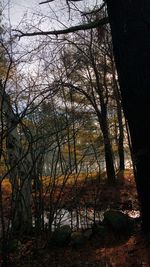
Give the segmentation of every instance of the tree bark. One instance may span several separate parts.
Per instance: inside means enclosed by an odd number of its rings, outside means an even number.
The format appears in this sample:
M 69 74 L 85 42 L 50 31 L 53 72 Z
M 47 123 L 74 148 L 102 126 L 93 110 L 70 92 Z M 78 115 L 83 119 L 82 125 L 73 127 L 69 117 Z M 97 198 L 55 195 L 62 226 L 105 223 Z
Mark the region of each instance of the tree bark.
M 107 178 L 109 183 L 114 183 L 116 180 L 114 165 L 113 159 L 112 148 L 109 135 L 107 119 L 107 116 L 104 116 L 104 113 L 103 116 L 99 117 L 99 121 L 103 136 L 104 140 L 104 148 L 105 156 L 106 168 Z
M 104 140 L 104 148 L 105 156 L 106 168 L 107 178 L 109 183 L 114 183 L 116 180 L 114 164 L 113 159 L 112 147 L 111 145 L 108 127 L 108 123 L 107 108 L 108 98 L 105 99 L 103 90 L 105 89 L 101 86 L 100 79 L 100 77 L 98 69 L 96 63 L 94 59 L 92 50 L 90 50 L 90 57 L 93 69 L 95 75 L 96 83 L 96 92 L 98 95 L 99 99 L 100 109 L 96 103 L 95 96 L 93 95 L 94 100 L 93 105 L 94 108 L 98 117 L 99 122 L 102 132 Z M 104 71 L 104 79 L 105 81 L 105 76 L 106 74 L 104 69 Z
M 108 126 L 107 116 L 107 112 L 103 112 L 103 108 L 102 107 L 101 114 L 101 119 L 99 116 L 99 121 L 103 136 L 104 140 L 104 148 L 105 156 L 106 168 L 107 178 L 109 183 L 114 183 L 116 182 L 116 178 L 114 164 L 112 148 Z
M 31 163 L 30 156 L 28 152 L 24 151 L 24 149 L 21 145 L 20 140 L 17 129 L 19 123 L 18 118 L 13 111 L 10 100 L 9 95 L 6 93 L 2 83 L 0 85 L 0 95 L 1 111 L 4 116 L 5 123 L 6 127 L 6 146 L 8 158 L 8 164 L 10 169 L 9 172 L 9 178 L 12 188 L 12 229 L 13 231 L 26 232 L 30 232 L 32 225 L 31 202 L 31 180 L 30 173 L 32 168 Z
M 119 163 L 119 171 L 123 170 L 125 169 L 125 165 L 124 148 L 124 131 L 123 120 L 122 107 L 121 103 L 120 94 L 116 79 L 115 78 L 114 76 L 114 91 L 117 107 L 117 111 L 118 123 L 119 129 L 118 146 Z
M 143 225 L 143 229 L 146 233 L 150 231 L 150 218 L 149 214 L 150 192 L 150 171 L 149 167 L 150 163 L 150 140 L 149 136 L 150 130 L 150 120 L 149 116 L 150 110 L 149 106 L 150 104 L 150 32 L 150 0 L 107 0 L 107 4 L 109 19 L 111 27 L 113 42 L 115 59 L 117 68 L 123 104 L 125 115 L 128 121 L 131 137 L 134 156 L 137 170 L 136 181 L 139 198 L 141 206 L 141 212 Z

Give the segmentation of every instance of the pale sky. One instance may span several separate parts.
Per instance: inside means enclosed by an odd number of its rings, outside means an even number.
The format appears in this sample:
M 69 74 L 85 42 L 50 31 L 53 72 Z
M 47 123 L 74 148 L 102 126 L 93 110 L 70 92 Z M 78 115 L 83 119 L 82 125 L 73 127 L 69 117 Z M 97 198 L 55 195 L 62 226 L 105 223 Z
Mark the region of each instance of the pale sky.
M 45 16 L 50 26 L 55 27 L 55 22 L 57 18 L 66 24 L 67 23 L 71 23 L 67 21 L 69 21 L 68 8 L 67 8 L 65 0 L 56 0 L 48 4 L 39 5 L 39 3 L 43 0 L 2 0 L 2 5 L 4 8 L 4 13 L 6 18 L 10 17 L 10 22 L 13 26 L 17 26 L 21 21 L 23 17 L 28 20 L 33 20 L 33 16 L 35 18 L 37 14 L 38 14 L 42 15 L 37 17 L 40 19 Z M 101 3 L 101 0 L 84 0 L 76 3 L 76 6 L 80 9 L 84 10 L 84 8 L 91 7 L 97 5 Z M 71 8 L 74 8 L 73 4 Z M 45 24 L 45 19 L 43 21 Z
M 39 31 L 39 29 L 44 31 L 60 29 L 74 25 L 80 24 L 81 18 L 77 13 L 77 11 L 72 17 L 73 9 L 72 9 L 70 18 L 74 17 L 73 18 L 74 20 L 69 19 L 69 15 L 68 8 L 66 4 L 66 0 L 55 0 L 48 4 L 38 5 L 43 0 L 1 0 L 2 6 L 4 8 L 3 13 L 8 26 L 10 25 L 10 28 L 14 30 L 18 29 L 24 32 Z M 34 50 L 39 46 L 39 42 L 36 41 L 36 37 L 29 38 L 25 37 L 18 40 L 17 38 L 15 45 L 14 51 L 18 53 L 14 56 L 17 58 L 24 54 L 26 59 L 26 55 L 30 55 L 30 51 Z M 83 11 L 87 8 L 91 8 L 96 5 L 100 4 L 102 0 L 84 0 L 76 3 L 76 7 Z M 24 65 L 31 65 L 24 68 L 30 69 L 28 70 L 34 69 L 35 64 L 33 64 L 34 58 L 32 61 L 31 57 Z M 47 51 L 43 42 L 43 51 Z M 12 35 L 16 33 L 15 31 L 10 31 Z M 70 6 L 75 9 L 75 6 Z
M 10 14 L 10 19 L 13 25 L 14 24 L 18 24 L 18 23 L 20 20 L 24 12 L 29 9 L 32 2 L 36 2 L 36 0 L 30 0 L 32 1 L 28 0 L 24 1 L 25 0 L 3 0 L 2 3 L 3 9 L 4 7 L 4 12 L 3 12 L 7 18 Z

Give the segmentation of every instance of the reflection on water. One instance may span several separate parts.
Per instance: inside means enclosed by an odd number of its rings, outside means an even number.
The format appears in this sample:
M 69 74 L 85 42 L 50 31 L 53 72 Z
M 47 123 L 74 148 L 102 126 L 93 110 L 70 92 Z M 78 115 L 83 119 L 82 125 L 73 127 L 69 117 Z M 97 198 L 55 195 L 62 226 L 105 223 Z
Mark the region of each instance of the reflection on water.
M 126 211 L 123 213 L 128 214 L 129 217 L 134 218 L 139 218 L 140 216 L 140 211 L 138 210 L 133 210 L 129 211 Z
M 52 229 L 53 231 L 56 227 L 66 225 L 66 224 L 71 226 L 72 229 L 76 229 L 78 228 L 82 229 L 91 228 L 94 222 L 98 222 L 102 221 L 104 217 L 104 212 L 107 210 L 100 211 L 96 211 L 92 208 L 78 208 L 78 209 L 70 211 L 69 211 L 65 209 L 59 209 L 54 213 L 52 225 Z M 128 214 L 129 217 L 134 218 L 139 218 L 140 216 L 140 211 L 138 210 L 125 210 L 127 211 L 123 211 L 123 213 Z M 44 221 L 45 227 L 49 225 L 49 217 L 50 213 L 46 211 L 44 213 Z M 11 225 L 11 220 L 7 221 L 9 220 L 5 219 L 5 225 L 7 225 L 8 229 L 11 229 L 12 223 Z M 33 226 L 35 226 L 35 218 L 33 218 Z M 0 238 L 2 234 L 2 230 L 0 226 Z
M 57 210 L 58 211 L 54 213 L 54 219 L 52 225 L 52 229 L 55 229 L 58 225 L 61 226 L 66 225 L 66 224 L 71 226 L 72 229 L 81 228 L 81 229 L 90 228 L 93 224 L 95 222 L 100 222 L 102 221 L 104 217 L 104 212 L 107 210 L 100 211 L 96 211 L 92 208 L 78 208 L 71 211 L 69 211 L 65 209 L 61 209 Z M 130 210 L 132 211 L 125 210 L 127 211 L 122 211 L 130 217 L 133 218 L 138 218 L 140 217 L 140 213 L 139 210 Z M 44 211 L 44 221 L 45 225 L 48 225 L 49 223 L 49 212 Z

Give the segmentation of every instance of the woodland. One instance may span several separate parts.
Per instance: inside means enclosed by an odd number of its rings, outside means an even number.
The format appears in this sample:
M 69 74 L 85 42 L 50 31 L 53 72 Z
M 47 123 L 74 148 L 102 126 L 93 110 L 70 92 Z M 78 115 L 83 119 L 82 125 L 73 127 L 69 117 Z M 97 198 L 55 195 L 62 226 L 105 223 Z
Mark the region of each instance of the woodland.
M 37 9 L 33 9 L 31 0 L 30 14 L 24 13 L 18 25 L 11 25 L 11 1 L 1 3 L 0 8 L 0 191 L 0 266 L 5 267 L 48 267 L 150 267 L 150 218 L 149 214 L 150 192 L 150 179 L 149 175 L 150 153 L 149 135 L 150 129 L 149 105 L 150 101 L 150 4 L 148 0 L 108 0 L 104 1 L 66 0 L 49 0 L 36 3 Z

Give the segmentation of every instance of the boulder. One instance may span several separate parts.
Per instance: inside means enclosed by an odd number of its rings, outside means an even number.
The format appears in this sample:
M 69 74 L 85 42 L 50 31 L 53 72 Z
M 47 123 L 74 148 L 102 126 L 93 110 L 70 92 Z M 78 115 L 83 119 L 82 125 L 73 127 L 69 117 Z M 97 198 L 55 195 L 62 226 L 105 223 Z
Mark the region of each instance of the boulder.
M 16 252 L 20 249 L 21 245 L 21 242 L 20 241 L 16 239 L 12 239 L 11 241 L 10 239 L 7 245 L 7 248 L 9 252 L 14 253 L 12 252 Z
M 92 228 L 94 236 L 97 237 L 101 238 L 99 239 L 101 240 L 105 240 L 105 237 L 106 239 L 109 233 L 109 230 L 107 226 L 108 225 L 103 224 L 103 222 L 99 222 L 99 223 L 94 224 Z
M 87 240 L 87 239 L 82 231 L 76 231 L 72 233 L 71 236 L 71 243 L 73 247 L 78 248 L 79 248 L 84 245 Z
M 71 233 L 71 229 L 69 225 L 63 225 L 65 226 L 61 226 L 55 229 L 55 230 L 52 234 L 51 238 L 50 243 L 54 245 L 63 246 L 67 244 L 70 240 Z
M 108 234 L 108 230 L 106 226 L 102 225 L 97 225 L 97 227 L 95 233 L 102 238 L 105 238 Z
M 104 213 L 104 218 L 103 223 L 116 233 L 117 233 L 121 234 L 130 232 L 132 228 L 132 221 L 129 216 L 120 211 L 113 210 L 109 210 Z
M 84 230 L 83 234 L 86 239 L 89 240 L 91 237 L 93 233 L 92 229 L 88 229 Z

